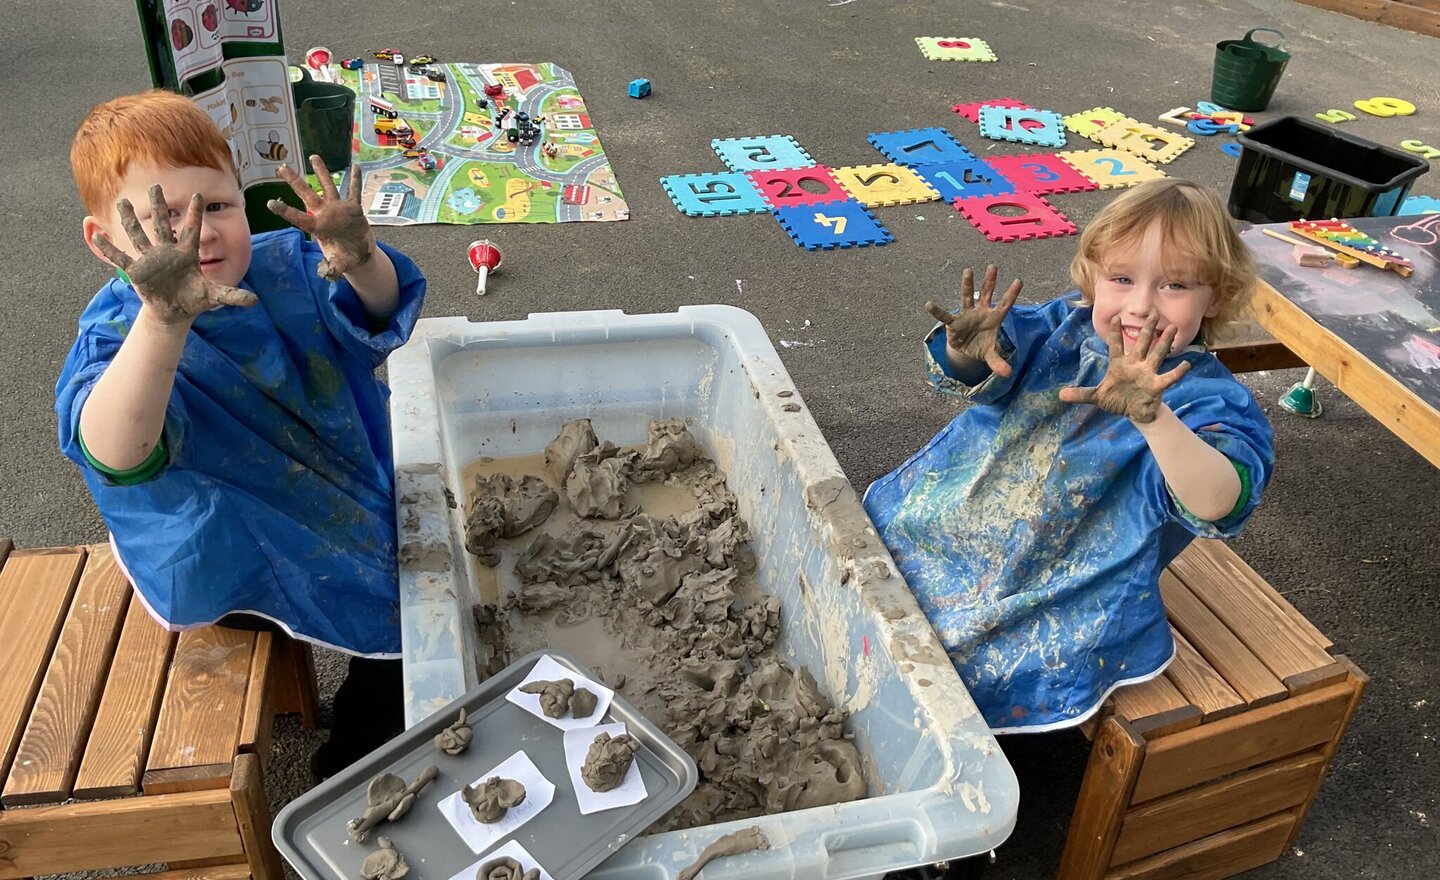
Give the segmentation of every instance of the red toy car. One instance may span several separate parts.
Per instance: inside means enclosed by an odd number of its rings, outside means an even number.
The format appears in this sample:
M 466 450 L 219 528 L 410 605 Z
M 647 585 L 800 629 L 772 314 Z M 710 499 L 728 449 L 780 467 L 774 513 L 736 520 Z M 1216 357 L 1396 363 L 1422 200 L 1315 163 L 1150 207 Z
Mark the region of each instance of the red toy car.
M 373 57 L 380 60 L 391 60 L 397 55 L 401 54 L 400 50 L 392 48 L 386 48 L 373 53 Z
M 364 67 L 364 63 L 363 59 L 357 57 L 344 59 L 341 63 L 342 68 L 350 70 L 359 70 Z

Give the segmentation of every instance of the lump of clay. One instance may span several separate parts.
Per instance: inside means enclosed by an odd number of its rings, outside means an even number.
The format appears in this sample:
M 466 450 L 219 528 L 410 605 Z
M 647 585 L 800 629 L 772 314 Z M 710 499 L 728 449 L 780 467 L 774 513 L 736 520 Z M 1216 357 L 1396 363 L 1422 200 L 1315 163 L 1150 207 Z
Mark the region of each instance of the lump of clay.
M 539 868 L 533 868 L 528 871 L 523 871 L 519 862 L 513 858 L 506 856 L 486 862 L 478 870 L 475 880 L 538 880 L 540 873 Z
M 623 780 L 639 747 L 639 743 L 627 733 L 612 738 L 607 732 L 601 732 L 591 744 L 581 770 L 581 777 L 591 789 L 597 792 L 605 792 L 616 788 Z
M 520 686 L 521 693 L 538 695 L 542 712 L 548 717 L 556 719 L 562 718 L 569 710 L 569 704 L 574 692 L 574 682 L 568 678 L 559 680 L 536 680 Z
M 525 800 L 526 791 L 523 785 L 515 780 L 492 776 L 477 786 L 465 785 L 461 791 L 462 798 L 469 807 L 476 820 L 483 823 L 493 823 L 502 818 L 510 808 L 518 805 Z
M 698 445 L 682 419 L 652 420 L 648 427 L 647 446 L 641 453 L 635 467 L 634 480 L 641 482 L 658 480 L 689 467 L 697 460 L 704 457 Z
M 403 855 L 387 837 L 381 836 L 376 839 L 380 849 L 367 855 L 363 861 L 360 870 L 361 877 L 365 880 L 397 880 L 408 873 L 408 867 Z
M 590 518 L 618 519 L 621 514 L 623 500 L 630 484 L 629 474 L 636 456 L 634 452 L 622 452 L 611 441 L 605 441 L 593 450 L 576 458 L 565 488 L 571 507 L 578 516 Z
M 694 863 L 682 869 L 677 875 L 677 880 L 693 880 L 712 861 L 718 858 L 728 857 L 756 850 L 767 850 L 770 846 L 769 840 L 757 825 L 726 835 L 717 839 L 704 849 Z
M 538 583 L 522 583 L 518 591 L 512 593 L 511 606 L 517 608 L 524 614 L 539 613 L 569 603 L 574 597 L 573 588 L 561 586 L 551 579 Z
M 408 812 L 420 791 L 438 776 L 438 767 L 432 765 L 424 769 L 415 781 L 407 785 L 400 776 L 390 773 L 383 773 L 373 778 L 367 789 L 367 807 L 362 816 L 351 820 L 347 824 L 351 839 L 358 843 L 364 843 L 369 831 L 383 821 L 396 821 Z
M 626 540 L 619 558 L 619 574 L 626 585 L 652 604 L 657 606 L 669 599 L 679 587 L 684 576 L 701 570 L 704 566 L 703 546 L 672 518 L 660 520 L 641 514 L 629 520 L 622 532 Z
M 473 729 L 467 725 L 467 712 L 462 708 L 456 721 L 437 734 L 434 738 L 435 748 L 452 756 L 460 754 L 467 749 L 473 738 Z
M 467 512 L 465 545 L 482 563 L 492 567 L 499 564 L 500 556 L 495 544 L 499 539 L 515 537 L 540 525 L 551 515 L 559 501 L 559 494 L 543 478 L 528 474 L 516 482 L 508 474 L 497 474 L 486 478 L 477 477 Z
M 569 700 L 569 712 L 573 718 L 580 719 L 590 717 L 594 712 L 598 704 L 598 698 L 594 693 L 584 687 L 576 687 Z
M 599 445 L 590 419 L 576 419 L 565 423 L 558 435 L 544 449 L 544 460 L 545 468 L 553 483 L 564 490 L 575 461 L 579 457 L 592 451 Z

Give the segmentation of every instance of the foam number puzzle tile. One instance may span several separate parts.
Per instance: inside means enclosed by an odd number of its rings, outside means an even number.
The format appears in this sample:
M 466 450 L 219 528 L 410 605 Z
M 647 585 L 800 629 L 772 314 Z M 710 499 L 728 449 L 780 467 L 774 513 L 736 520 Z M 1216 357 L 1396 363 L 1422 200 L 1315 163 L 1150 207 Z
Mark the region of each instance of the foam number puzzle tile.
M 842 186 L 861 203 L 867 206 L 893 206 L 920 203 L 940 199 L 940 193 L 911 169 L 897 164 L 890 163 L 834 168 L 830 170 Z
M 996 61 L 997 57 L 986 41 L 972 37 L 916 37 L 915 39 L 924 57 L 933 61 L 955 61 L 988 62 Z
M 1112 124 L 1122 121 L 1137 121 L 1109 107 L 1098 107 L 1067 115 L 1063 118 L 1063 126 L 1070 131 L 1093 140 L 1097 133 Z
M 981 108 L 987 106 L 1005 107 L 1021 109 L 1032 109 L 1026 104 L 1016 99 L 1010 98 L 1001 98 L 977 102 L 956 104 L 952 106 L 952 111 L 960 114 L 973 123 L 978 123 L 978 115 Z
M 981 107 L 979 114 L 980 133 L 989 138 L 1041 146 L 1060 147 L 1065 146 L 1065 135 L 1063 127 L 1063 117 L 1058 112 L 1045 110 L 997 107 Z
M 845 248 L 889 244 L 894 238 L 859 202 L 851 200 L 824 204 L 782 208 L 776 211 L 777 219 L 795 243 L 809 250 Z
M 974 159 L 974 155 L 965 148 L 945 129 L 933 127 L 924 129 L 871 133 L 867 137 L 870 143 L 893 162 L 908 166 L 944 163 Z
M 1076 226 L 1042 197 L 1031 193 L 1015 193 L 1008 195 L 984 196 L 954 200 L 953 204 L 966 218 L 990 240 L 1005 242 L 1076 234 Z
M 1163 178 L 1167 176 L 1159 169 L 1144 160 L 1122 151 L 1111 149 L 1096 149 L 1080 151 L 1068 151 L 1054 154 L 1059 158 L 1093 181 L 1102 189 L 1128 188 L 1148 180 Z
M 1077 170 L 1054 154 L 1053 153 L 989 157 L 985 161 L 1011 183 L 1017 191 L 1030 192 L 1038 195 L 1095 190 L 1099 188 L 1097 183 Z
M 769 206 L 743 172 L 719 172 L 667 176 L 660 179 L 661 185 L 681 212 L 690 216 L 706 217 L 748 214 L 769 211 Z
M 818 166 L 778 171 L 750 171 L 745 173 L 765 201 L 772 209 L 850 200 L 850 194 L 835 178 L 826 167 Z
M 807 152 L 790 135 L 762 135 L 734 138 L 712 139 L 712 147 L 723 161 L 734 171 L 765 170 L 782 170 L 812 166 L 816 164 Z
M 1121 121 L 1108 126 L 1097 133 L 1094 139 L 1103 145 L 1125 151 L 1150 162 L 1168 164 L 1196 143 L 1192 138 L 1147 124 L 1133 121 Z
M 945 201 L 976 196 L 1009 194 L 1015 191 L 1013 184 L 984 160 L 971 159 L 967 161 L 917 167 L 915 171 L 934 187 Z

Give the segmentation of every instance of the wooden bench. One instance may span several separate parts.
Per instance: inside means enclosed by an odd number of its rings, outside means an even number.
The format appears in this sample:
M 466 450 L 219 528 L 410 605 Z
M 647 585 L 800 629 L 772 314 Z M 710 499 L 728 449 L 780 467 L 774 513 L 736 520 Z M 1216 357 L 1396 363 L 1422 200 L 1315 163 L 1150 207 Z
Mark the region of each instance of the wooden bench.
M 1345 657 L 1331 654 L 1332 643 L 1221 541 L 1195 540 L 1162 575 L 1161 589 L 1177 647 L 1176 659 L 1161 677 L 1116 691 L 1100 716 L 1084 728 L 1094 741 L 1057 875 L 1062 880 L 1145 880 L 1178 877 L 1219 880 L 1275 860 L 1293 844 L 1367 682 L 1367 677 Z
M 1232 373 L 1238 373 L 1303 367 L 1308 366 L 1284 345 L 1273 338 L 1251 318 L 1246 317 L 1228 324 L 1213 334 L 1215 338 L 1209 341 L 1207 346 Z
M 167 864 L 169 880 L 185 878 L 282 880 L 279 858 L 270 840 L 270 818 L 262 781 L 273 715 L 296 710 L 313 727 L 317 703 L 313 663 L 308 646 L 270 635 L 209 626 L 177 635 L 159 627 L 134 595 L 107 545 L 14 551 L 8 538 L 0 540 L 0 806 L 0 879 L 152 864 Z

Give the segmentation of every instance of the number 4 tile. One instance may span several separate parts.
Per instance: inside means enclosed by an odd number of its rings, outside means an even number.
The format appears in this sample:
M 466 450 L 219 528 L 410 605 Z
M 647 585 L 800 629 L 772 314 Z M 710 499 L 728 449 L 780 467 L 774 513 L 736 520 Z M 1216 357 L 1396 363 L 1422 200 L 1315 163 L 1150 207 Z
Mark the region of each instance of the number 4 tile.
M 777 219 L 796 244 L 810 250 L 858 247 L 889 244 L 894 238 L 858 201 L 850 201 L 782 208 L 776 210 Z

